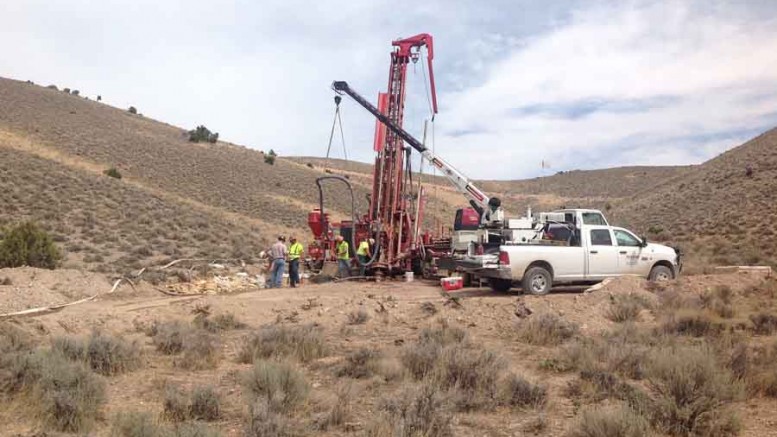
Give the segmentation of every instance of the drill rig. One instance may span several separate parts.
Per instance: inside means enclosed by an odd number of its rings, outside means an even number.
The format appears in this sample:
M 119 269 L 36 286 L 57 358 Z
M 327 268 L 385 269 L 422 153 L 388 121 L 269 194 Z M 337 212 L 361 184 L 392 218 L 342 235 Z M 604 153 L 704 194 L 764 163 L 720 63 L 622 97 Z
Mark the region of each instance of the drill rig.
M 357 243 L 373 237 L 377 241 L 367 268 L 372 273 L 389 275 L 410 271 L 421 273 L 422 261 L 428 256 L 424 249 L 434 244 L 434 239 L 427 233 L 421 233 L 419 225 L 423 222 L 424 192 L 420 184 L 415 191 L 411 179 L 410 150 L 404 143 L 421 153 L 423 158 L 442 171 L 456 189 L 468 197 L 473 208 L 486 224 L 503 221 L 499 199 L 489 197 L 460 172 L 430 151 L 426 146 L 402 128 L 405 104 L 407 67 L 410 62 L 417 62 L 422 48 L 426 46 L 432 111 L 437 114 L 437 103 L 432 64 L 433 56 L 433 40 L 430 34 L 420 34 L 412 37 L 393 41 L 387 93 L 379 93 L 376 107 L 342 81 L 335 81 L 332 86 L 336 93 L 348 95 L 377 118 L 374 141 L 375 158 L 372 190 L 367 214 L 360 218 L 331 224 L 328 214 L 323 211 L 323 196 L 319 208 L 310 213 L 308 221 L 315 238 L 308 253 L 316 265 L 317 261 L 331 260 L 334 255 L 333 228 L 337 228 L 353 250 Z M 350 187 L 348 180 L 340 179 L 344 183 Z M 321 179 L 336 179 L 331 176 Z

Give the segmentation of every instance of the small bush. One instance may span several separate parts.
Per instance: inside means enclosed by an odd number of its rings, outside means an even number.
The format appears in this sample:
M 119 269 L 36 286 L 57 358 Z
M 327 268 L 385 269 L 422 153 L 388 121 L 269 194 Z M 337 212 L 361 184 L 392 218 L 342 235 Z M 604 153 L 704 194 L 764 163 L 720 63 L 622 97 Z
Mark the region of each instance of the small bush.
M 346 356 L 345 363 L 336 371 L 336 375 L 340 377 L 347 376 L 353 378 L 367 378 L 376 373 L 376 369 L 378 365 L 378 361 L 381 357 L 380 352 L 366 348 L 362 348 Z
M 184 337 L 182 358 L 174 363 L 179 367 L 190 370 L 195 370 L 212 369 L 217 367 L 220 357 L 220 345 L 217 337 L 205 332 L 192 332 Z
M 238 357 L 240 363 L 251 363 L 258 358 L 283 357 L 293 356 L 301 361 L 305 362 L 325 356 L 327 352 L 324 338 L 319 327 L 314 325 L 290 326 L 267 325 L 260 328 L 258 332 L 246 337 L 241 347 Z
M 641 311 L 646 308 L 650 308 L 650 304 L 645 297 L 635 294 L 625 294 L 616 296 L 612 304 L 608 309 L 606 315 L 609 319 L 615 322 L 620 322 L 633 321 L 637 320 Z
M 82 364 L 69 362 L 57 354 L 50 353 L 42 363 L 40 378 L 35 384 L 33 391 L 41 415 L 45 423 L 52 428 L 64 432 L 82 432 L 89 429 L 98 415 L 99 409 L 105 398 L 105 386 L 103 381 Z
M 406 437 L 418 436 L 433 437 L 448 437 L 453 435 L 452 424 L 452 415 L 445 401 L 445 396 L 434 387 L 430 385 L 424 385 L 420 387 L 407 389 L 395 398 L 387 399 L 382 401 L 380 407 L 381 412 L 367 426 L 366 435 L 370 437 L 389 437 L 393 436 Z
M 0 322 L 0 356 L 32 349 L 34 345 L 33 337 L 25 331 L 11 323 L 5 322 Z
M 583 410 L 577 423 L 567 435 L 570 437 L 641 437 L 649 435 L 649 429 L 647 421 L 641 416 L 628 408 L 621 408 L 614 410 L 607 410 L 599 408 Z
M 208 315 L 197 315 L 194 319 L 193 325 L 206 330 L 212 333 L 217 333 L 223 331 L 242 329 L 247 328 L 246 324 L 238 320 L 234 314 L 230 313 L 224 313 L 211 317 Z
M 128 109 L 128 112 L 131 114 L 137 114 L 137 110 L 134 106 L 130 106 Z
M 298 435 L 296 431 L 291 425 L 286 417 L 271 408 L 265 399 L 260 399 L 250 405 L 248 419 L 245 429 L 245 437 L 293 437 Z
M 156 324 L 152 326 L 150 333 L 157 351 L 169 355 L 177 354 L 183 351 L 186 334 L 191 328 L 177 321 L 160 324 Z
M 79 90 L 72 90 L 70 95 L 79 96 L 80 92 Z
M 444 346 L 456 344 L 464 344 L 467 340 L 467 334 L 465 330 L 457 326 L 453 326 L 443 319 L 438 322 L 438 326 L 424 328 L 421 332 L 418 341 L 420 343 L 434 344 L 440 346 Z
M 454 346 L 443 349 L 439 357 L 439 361 L 433 372 L 434 377 L 433 381 L 443 389 L 458 391 L 459 397 L 456 402 L 458 409 L 469 410 L 494 403 L 497 397 L 499 375 L 504 367 L 504 362 L 495 354 L 486 350 L 465 348 L 461 346 Z
M 189 399 L 186 393 L 178 387 L 172 386 L 166 388 L 163 403 L 163 410 L 162 417 L 167 420 L 175 422 L 181 422 L 186 420 L 189 416 L 189 407 L 190 409 Z
M 663 325 L 663 329 L 666 333 L 683 335 L 695 337 L 716 336 L 724 331 L 724 325 L 713 319 L 708 313 L 702 311 L 688 310 L 683 311 L 679 311 L 671 316 Z
M 109 169 L 103 171 L 103 174 L 109 177 L 117 179 L 122 179 L 122 175 L 119 171 L 119 170 L 114 167 L 110 167 Z
M 753 330 L 755 334 L 760 335 L 770 335 L 777 331 L 777 317 L 773 314 L 765 312 L 761 312 L 750 316 L 750 320 L 753 325 Z
M 327 412 L 317 418 L 314 422 L 315 427 L 319 430 L 324 431 L 336 426 L 344 424 L 350 415 L 351 411 L 352 388 L 350 384 L 346 384 L 337 387 L 334 399 L 329 407 Z
M 208 128 L 203 125 L 199 125 L 194 129 L 189 131 L 189 141 L 198 143 L 203 142 L 216 143 L 220 134 L 211 132 Z
M 285 362 L 274 362 L 262 360 L 256 362 L 251 370 L 244 373 L 243 384 L 246 397 L 253 400 L 252 404 L 259 400 L 264 400 L 273 411 L 280 412 L 287 412 L 296 407 L 306 399 L 310 388 L 304 376 L 290 364 Z
M 543 313 L 531 316 L 518 325 L 518 337 L 525 342 L 534 345 L 558 345 L 571 338 L 578 332 L 578 325 L 566 321 L 554 314 L 550 313 Z
M 347 323 L 350 325 L 357 325 L 366 323 L 369 319 L 369 315 L 365 309 L 361 308 L 357 310 L 348 313 L 347 318 Z
M 724 408 L 739 396 L 741 387 L 726 370 L 718 366 L 714 354 L 706 348 L 687 348 L 680 349 L 658 350 L 649 361 L 647 371 L 649 384 L 655 396 L 650 403 L 650 416 L 654 426 L 671 435 L 679 436 L 692 435 L 733 435 L 732 431 L 738 429 L 737 419 Z
M 712 290 L 702 294 L 700 298 L 702 307 L 723 318 L 732 318 L 734 314 L 734 310 L 732 303 L 733 292 L 730 287 L 721 285 L 713 288 Z
M 95 372 L 108 376 L 120 374 L 137 369 L 141 364 L 141 350 L 137 343 L 130 343 L 120 337 L 113 337 L 95 331 L 88 339 L 72 337 L 61 337 L 53 339 L 52 348 L 71 360 L 85 362 Z
M 111 429 L 111 435 L 115 437 L 169 437 L 169 433 L 166 433 L 154 420 L 150 413 L 140 412 L 121 412 L 114 417 Z
M 525 408 L 541 408 L 547 403 L 547 388 L 539 385 L 533 384 L 522 377 L 510 374 L 501 384 L 500 400 L 502 404 L 514 407 Z
M 62 257 L 61 253 L 54 243 L 50 235 L 31 222 L 23 222 L 14 227 L 4 230 L 0 238 L 0 268 L 9 268 L 26 266 L 52 269 L 56 268 Z
M 191 395 L 190 412 L 190 416 L 195 419 L 207 421 L 213 421 L 221 418 L 221 398 L 212 386 L 199 386 L 194 388 Z
M 220 437 L 221 434 L 217 431 L 211 430 L 206 426 L 201 424 L 195 423 L 186 423 L 178 425 L 174 432 L 174 437 Z
M 269 152 L 264 155 L 264 161 L 265 163 L 270 165 L 274 165 L 277 156 L 275 152 L 271 149 Z

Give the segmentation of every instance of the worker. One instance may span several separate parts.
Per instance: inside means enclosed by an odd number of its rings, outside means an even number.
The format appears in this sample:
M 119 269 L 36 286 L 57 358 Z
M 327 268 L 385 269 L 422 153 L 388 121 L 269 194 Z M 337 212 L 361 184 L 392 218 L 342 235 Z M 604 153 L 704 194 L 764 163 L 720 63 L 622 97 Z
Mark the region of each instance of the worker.
M 270 250 L 270 255 L 272 260 L 270 280 L 267 288 L 280 288 L 282 285 L 282 280 L 288 252 L 285 242 L 285 237 L 281 235 L 276 242 L 272 246 Z
M 371 239 L 361 241 L 358 247 L 356 254 L 359 261 L 360 267 L 360 276 L 365 276 L 366 265 L 368 261 L 372 258 L 372 252 L 371 248 L 375 243 L 375 239 L 369 238 Z
M 290 287 L 294 288 L 298 284 L 300 283 L 299 272 L 299 268 L 300 258 L 304 249 L 302 244 L 296 241 L 298 240 L 293 236 L 289 238 L 291 244 L 288 251 L 289 255 L 289 279 Z
M 350 265 L 349 246 L 347 241 L 340 235 L 338 235 L 335 240 L 337 245 L 335 246 L 338 263 L 338 268 L 341 279 L 350 276 Z

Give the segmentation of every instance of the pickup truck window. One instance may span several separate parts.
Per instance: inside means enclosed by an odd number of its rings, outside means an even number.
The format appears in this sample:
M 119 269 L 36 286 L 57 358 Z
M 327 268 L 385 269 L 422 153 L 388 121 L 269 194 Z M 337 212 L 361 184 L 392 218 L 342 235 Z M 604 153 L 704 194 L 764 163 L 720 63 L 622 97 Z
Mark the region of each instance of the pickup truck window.
M 603 217 L 600 213 L 584 212 L 582 214 L 583 224 L 588 225 L 607 226 L 607 224 Z
M 640 245 L 640 241 L 630 234 L 624 231 L 615 229 L 614 232 L 615 236 L 618 246 L 639 247 Z
M 605 229 L 590 230 L 591 241 L 591 245 L 600 246 L 612 246 L 612 239 L 609 230 Z

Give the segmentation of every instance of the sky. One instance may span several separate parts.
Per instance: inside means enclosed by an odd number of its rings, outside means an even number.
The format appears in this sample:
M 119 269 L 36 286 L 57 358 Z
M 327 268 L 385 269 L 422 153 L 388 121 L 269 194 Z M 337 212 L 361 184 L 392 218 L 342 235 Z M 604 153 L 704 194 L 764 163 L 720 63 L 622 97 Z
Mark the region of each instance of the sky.
M 391 40 L 423 33 L 434 36 L 434 65 L 439 111 L 428 129 L 428 145 L 469 177 L 481 179 L 520 179 L 570 170 L 630 165 L 680 165 L 701 163 L 777 125 L 777 0 L 716 1 L 482 0 L 373 1 L 39 0 L 2 0 L 0 7 L 0 76 L 77 89 L 85 96 L 101 95 L 104 102 L 121 108 L 135 106 L 143 115 L 189 129 L 203 123 L 225 140 L 261 150 L 273 149 L 280 155 L 325 156 L 334 114 L 332 80 L 344 80 L 371 100 L 387 87 Z M 372 162 L 373 117 L 347 98 L 341 104 L 345 149 L 349 159 Z M 430 119 L 425 70 L 420 62 L 409 67 L 405 128 L 421 138 L 425 119 Z M 340 136 L 336 135 L 330 156 L 344 158 Z

